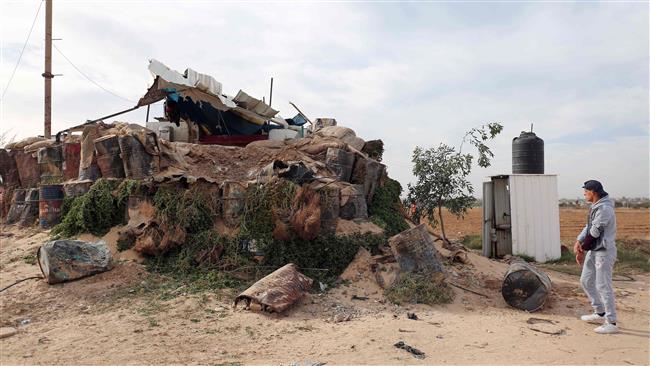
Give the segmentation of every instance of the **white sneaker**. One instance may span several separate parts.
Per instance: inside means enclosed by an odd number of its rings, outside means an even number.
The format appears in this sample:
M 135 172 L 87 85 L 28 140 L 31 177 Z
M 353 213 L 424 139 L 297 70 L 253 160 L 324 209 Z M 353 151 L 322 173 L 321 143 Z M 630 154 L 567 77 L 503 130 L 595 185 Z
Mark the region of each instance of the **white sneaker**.
M 593 314 L 586 315 L 582 315 L 580 319 L 583 321 L 591 323 L 600 324 L 604 322 L 605 321 L 605 317 L 600 315 L 596 313 L 591 313 Z
M 607 323 L 604 324 L 594 329 L 595 332 L 601 334 L 611 334 L 618 333 L 619 329 L 617 325 Z

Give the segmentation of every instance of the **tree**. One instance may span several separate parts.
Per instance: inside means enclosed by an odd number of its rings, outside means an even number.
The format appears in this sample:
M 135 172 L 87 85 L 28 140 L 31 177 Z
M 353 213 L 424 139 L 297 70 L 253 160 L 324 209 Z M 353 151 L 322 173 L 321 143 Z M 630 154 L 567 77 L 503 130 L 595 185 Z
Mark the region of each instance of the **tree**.
M 408 201 L 416 200 L 419 212 L 426 215 L 433 227 L 440 225 L 442 242 L 446 245 L 450 244 L 445 232 L 442 214 L 442 207 L 446 208 L 457 217 L 463 217 L 467 210 L 472 207 L 476 200 L 473 196 L 474 188 L 467 178 L 471 171 L 474 156 L 468 153 L 462 154 L 463 143 L 467 142 L 476 147 L 478 155 L 477 164 L 484 168 L 490 166 L 490 160 L 494 156 L 486 142 L 494 138 L 502 131 L 503 127 L 500 123 L 489 123 L 468 131 L 464 136 L 458 151 L 453 147 L 442 143 L 437 147 L 427 149 L 417 146 L 414 150 L 412 160 L 413 164 L 413 173 L 417 179 L 415 185 L 408 183 Z

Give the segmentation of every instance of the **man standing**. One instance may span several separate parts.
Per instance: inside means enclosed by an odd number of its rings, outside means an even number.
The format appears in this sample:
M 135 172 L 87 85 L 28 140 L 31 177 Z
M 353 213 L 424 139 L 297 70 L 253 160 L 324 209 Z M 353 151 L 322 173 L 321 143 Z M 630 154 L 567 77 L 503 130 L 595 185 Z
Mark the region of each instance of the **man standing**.
M 617 254 L 615 239 L 616 233 L 616 220 L 613 203 L 601 183 L 595 180 L 589 180 L 583 184 L 585 200 L 592 204 L 589 214 L 587 224 L 578 236 L 574 246 L 574 250 L 578 264 L 583 265 L 580 281 L 583 289 L 588 297 L 594 310 L 593 314 L 581 316 L 581 320 L 592 323 L 605 323 L 593 330 L 597 333 L 604 334 L 617 333 L 615 299 L 612 284 L 612 273 Z

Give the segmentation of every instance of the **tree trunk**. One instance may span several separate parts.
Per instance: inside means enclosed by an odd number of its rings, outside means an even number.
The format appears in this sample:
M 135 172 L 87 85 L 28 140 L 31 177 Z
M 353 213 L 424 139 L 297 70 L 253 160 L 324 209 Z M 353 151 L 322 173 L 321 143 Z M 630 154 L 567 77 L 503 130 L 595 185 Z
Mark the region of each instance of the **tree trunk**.
M 438 203 L 438 212 L 440 223 L 442 240 L 443 242 L 443 246 L 446 250 L 451 248 L 451 242 L 447 239 L 444 227 L 444 225 L 442 213 L 442 208 L 441 201 L 439 198 Z

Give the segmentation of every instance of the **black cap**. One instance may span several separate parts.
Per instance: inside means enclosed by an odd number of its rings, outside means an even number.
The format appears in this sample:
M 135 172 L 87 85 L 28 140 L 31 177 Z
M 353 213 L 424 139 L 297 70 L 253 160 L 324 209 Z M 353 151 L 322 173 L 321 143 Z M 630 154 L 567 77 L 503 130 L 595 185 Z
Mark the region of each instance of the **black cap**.
M 599 181 L 595 180 L 589 180 L 584 183 L 584 184 L 582 188 L 592 191 L 596 192 L 599 196 L 599 197 L 603 197 L 608 195 L 608 193 L 604 190 L 602 185 Z

